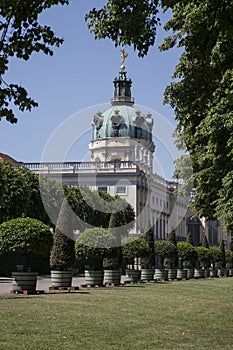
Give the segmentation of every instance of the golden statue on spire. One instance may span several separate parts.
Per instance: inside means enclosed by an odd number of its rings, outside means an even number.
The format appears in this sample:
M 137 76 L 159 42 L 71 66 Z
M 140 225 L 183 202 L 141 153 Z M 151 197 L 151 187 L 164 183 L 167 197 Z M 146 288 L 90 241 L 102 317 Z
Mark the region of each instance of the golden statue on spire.
M 125 64 L 125 59 L 127 58 L 128 54 L 124 49 L 123 47 L 121 50 L 122 55 L 121 53 L 121 57 L 122 59 L 121 61 L 121 65 L 120 69 L 121 71 L 125 71 L 125 67 L 124 62 Z

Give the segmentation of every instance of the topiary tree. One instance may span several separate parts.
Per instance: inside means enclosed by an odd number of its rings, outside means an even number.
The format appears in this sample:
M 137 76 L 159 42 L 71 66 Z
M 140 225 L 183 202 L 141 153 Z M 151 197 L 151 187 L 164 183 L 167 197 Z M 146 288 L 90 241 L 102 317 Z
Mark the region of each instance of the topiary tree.
M 75 255 L 73 233 L 72 212 L 68 202 L 66 198 L 64 198 L 61 207 L 58 218 L 57 223 L 55 230 L 54 241 L 50 256 L 50 266 L 52 270 L 64 271 L 67 270 L 73 266 L 75 259 Z
M 226 267 L 228 268 L 232 268 L 233 266 L 233 251 L 229 250 L 226 250 L 225 255 L 226 263 Z
M 116 245 L 112 250 L 112 256 L 109 258 L 104 259 L 104 268 L 107 269 L 121 269 L 122 267 L 122 255 L 121 238 L 124 234 L 124 233 L 121 226 L 121 212 L 113 212 L 110 217 L 109 224 L 109 232 L 114 236 L 116 241 Z
M 78 259 L 82 258 L 86 259 L 87 263 L 90 267 L 90 269 L 98 271 L 103 269 L 103 259 L 112 256 L 113 249 L 116 245 L 116 240 L 114 236 L 106 229 L 100 228 L 91 228 L 85 230 L 78 238 L 75 243 L 75 252 Z
M 220 243 L 219 248 L 221 252 L 222 256 L 221 261 L 221 268 L 225 268 L 226 266 L 225 251 L 225 243 L 223 239 L 220 241 Z
M 164 260 L 167 259 L 173 259 L 176 255 L 177 253 L 176 246 L 172 243 L 168 241 L 162 240 L 158 241 L 155 241 L 155 256 L 159 258 L 162 268 L 164 267 Z
M 194 245 L 193 241 L 193 237 L 191 233 L 189 232 L 187 235 L 186 239 L 186 243 L 193 245 Z
M 198 261 L 201 267 L 208 268 L 210 267 L 211 259 L 211 253 L 209 249 L 203 246 L 200 246 L 195 248 L 197 255 Z
M 133 270 L 134 268 L 134 259 L 137 258 L 143 258 L 149 256 L 150 252 L 150 248 L 148 244 L 145 240 L 144 238 L 126 238 L 122 240 L 122 254 L 125 261 L 127 265 L 132 265 Z
M 229 246 L 229 250 L 232 251 L 233 251 L 233 241 L 232 238 Z
M 172 243 L 176 246 L 177 244 L 176 236 L 175 231 L 175 229 L 171 229 L 173 230 L 168 234 L 168 241 Z
M 145 254 L 144 257 L 141 258 L 141 264 L 143 268 L 153 268 L 155 265 L 155 252 L 154 239 L 153 228 L 152 228 L 150 223 L 148 223 L 144 233 L 143 238 L 147 243 L 149 247 L 149 250 L 146 256 Z
M 214 268 L 217 267 L 221 267 L 222 255 L 222 254 L 221 250 L 217 247 L 210 247 L 211 259 L 211 263 L 212 263 Z
M 170 268 L 176 268 L 178 265 L 178 254 L 176 249 L 176 253 L 172 259 L 170 259 L 166 258 L 166 266 L 168 266 Z M 168 234 L 168 241 L 174 244 L 177 249 L 177 242 L 176 238 L 175 229 L 171 229 L 173 230 Z
M 180 265 L 180 268 L 183 268 L 184 261 L 187 265 L 188 266 L 193 267 L 195 264 L 197 257 L 195 249 L 191 244 L 184 242 L 178 242 L 177 244 L 177 248 Z
M 204 235 L 202 241 L 202 247 L 209 248 L 209 243 L 207 238 L 206 235 Z
M 36 219 L 30 218 L 18 218 L 2 223 L 0 226 L 0 251 L 7 253 L 10 252 L 17 252 L 21 253 L 22 257 L 22 264 L 25 271 L 29 268 L 28 263 L 29 253 L 36 253 L 37 255 L 46 256 L 48 255 L 53 243 L 53 236 L 51 232 L 49 227 L 40 221 Z

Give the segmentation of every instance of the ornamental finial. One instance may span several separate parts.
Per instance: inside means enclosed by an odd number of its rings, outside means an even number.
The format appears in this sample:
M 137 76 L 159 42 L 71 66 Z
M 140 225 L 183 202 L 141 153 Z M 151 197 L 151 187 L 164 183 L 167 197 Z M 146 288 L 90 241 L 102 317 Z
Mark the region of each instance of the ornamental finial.
M 124 49 L 123 47 L 121 50 L 122 55 L 121 53 L 121 57 L 122 59 L 121 61 L 121 65 L 120 69 L 121 71 L 125 71 L 125 67 L 124 62 L 125 64 L 125 59 L 127 58 L 128 54 Z

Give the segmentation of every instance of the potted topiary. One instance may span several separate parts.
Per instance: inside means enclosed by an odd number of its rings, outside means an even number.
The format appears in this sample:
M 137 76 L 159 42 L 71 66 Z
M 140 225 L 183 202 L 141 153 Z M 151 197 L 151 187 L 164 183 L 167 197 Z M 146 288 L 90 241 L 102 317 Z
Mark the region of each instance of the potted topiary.
M 219 248 L 221 253 L 221 260 L 219 265 L 220 265 L 218 269 L 218 275 L 219 277 L 223 277 L 226 273 L 226 267 L 225 250 L 225 243 L 223 239 L 220 242 Z
M 85 269 L 85 279 L 87 285 L 103 285 L 104 272 L 103 269 L 103 262 L 104 258 L 108 258 L 112 255 L 112 250 L 116 245 L 115 237 L 106 229 L 95 227 L 97 228 L 86 229 L 78 238 L 75 243 L 75 250 L 77 259 L 85 257 L 88 268 Z
M 226 274 L 230 277 L 232 277 L 233 275 L 233 251 L 229 250 L 226 250 L 225 255 L 226 263 L 226 267 L 228 271 L 228 274 Z
M 122 254 L 121 239 L 125 232 L 122 232 L 123 230 L 121 226 L 122 219 L 121 216 L 122 215 L 121 211 L 117 211 L 112 213 L 111 214 L 109 222 L 109 233 L 115 237 L 115 247 L 112 248 L 110 257 L 104 258 L 103 264 L 104 268 L 104 284 L 110 284 L 119 285 L 121 281 L 122 267 Z
M 146 282 L 154 279 L 155 265 L 155 256 L 154 239 L 153 228 L 152 228 L 150 223 L 148 223 L 144 233 L 143 238 L 147 243 L 149 247 L 149 249 L 146 254 L 145 253 L 143 257 L 141 257 L 141 280 Z
M 176 279 L 177 275 L 178 260 L 177 243 L 175 231 L 175 229 L 172 229 L 170 233 L 168 235 L 168 241 L 174 244 L 176 250 L 172 256 L 168 258 L 165 258 L 164 264 L 168 271 L 168 278 L 169 280 L 173 280 Z
M 194 277 L 193 276 L 193 267 L 195 263 L 196 259 L 196 253 L 194 248 L 191 244 L 184 242 L 179 242 L 178 244 L 177 242 L 177 247 L 179 262 L 179 267 L 177 271 L 177 279 L 190 278 Z
M 196 247 L 196 251 L 199 264 L 199 265 L 204 271 L 204 277 L 209 277 L 210 275 L 210 269 L 209 271 L 211 260 L 211 254 L 210 249 L 203 246 Z M 202 273 L 203 275 L 203 270 Z
M 211 258 L 211 264 L 212 266 L 210 270 L 210 277 L 217 277 L 218 275 L 218 269 L 221 268 L 222 253 L 218 247 L 212 247 L 210 248 Z
M 0 225 L 0 250 L 4 252 L 11 252 L 20 253 L 22 260 L 18 262 L 22 271 L 12 272 L 13 284 L 13 291 L 23 291 L 21 290 L 36 291 L 37 273 L 30 271 L 29 260 L 30 253 L 35 253 L 42 256 L 47 256 L 53 243 L 53 237 L 49 227 L 40 221 L 32 218 L 17 218 L 9 221 L 5 222 Z
M 186 243 L 188 243 L 192 245 L 193 246 L 194 245 L 193 241 L 193 237 L 191 233 L 189 231 L 186 238 Z
M 168 278 L 168 270 L 164 269 L 164 265 L 165 259 L 171 259 L 175 258 L 177 252 L 176 247 L 174 244 L 168 241 L 162 240 L 158 240 L 160 241 L 155 241 L 155 254 L 158 262 L 158 266 L 155 268 L 155 272 L 154 277 L 157 280 L 163 280 Z
M 148 243 L 142 238 L 126 238 L 122 240 L 122 252 L 123 258 L 127 265 L 126 273 L 129 282 L 137 282 L 141 280 L 141 270 L 139 269 L 135 269 L 135 259 L 139 259 L 148 256 L 150 251 Z M 128 267 L 131 266 L 131 268 Z
M 75 259 L 75 255 L 73 233 L 72 215 L 72 211 L 66 198 L 64 198 L 61 206 L 55 230 L 53 247 L 52 247 L 50 256 L 51 278 L 51 285 L 56 288 L 63 287 L 71 287 L 73 274 L 72 269 Z

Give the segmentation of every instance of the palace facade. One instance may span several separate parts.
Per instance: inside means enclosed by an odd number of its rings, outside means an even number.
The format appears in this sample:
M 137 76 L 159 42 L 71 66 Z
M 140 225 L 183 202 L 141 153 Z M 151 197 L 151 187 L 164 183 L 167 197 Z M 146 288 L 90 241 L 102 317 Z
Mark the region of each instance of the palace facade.
M 192 233 L 194 245 L 199 245 L 204 235 L 208 238 L 210 245 L 218 245 L 220 240 L 224 239 L 226 243 L 230 241 L 230 236 L 225 232 L 221 221 L 208 222 L 203 219 L 193 219 L 194 214 L 188 207 L 190 199 L 184 198 L 176 193 L 179 186 L 177 182 L 168 181 L 156 173 L 153 168 L 153 162 L 155 147 L 153 140 L 153 131 L 154 119 L 150 113 L 145 115 L 134 106 L 134 99 L 131 95 L 131 88 L 132 82 L 127 73 L 123 64 L 118 76 L 114 79 L 114 95 L 111 101 L 111 107 L 102 112 L 98 112 L 93 116 L 92 129 L 92 138 L 89 145 L 92 160 L 88 162 L 76 162 L 24 163 L 30 170 L 38 174 L 45 174 L 58 181 L 75 186 L 84 184 L 93 190 L 100 190 L 112 195 L 117 195 L 124 198 L 134 208 L 136 215 L 135 225 L 130 234 L 134 236 L 142 235 L 149 222 L 153 227 L 155 239 L 167 239 L 168 233 L 175 228 L 177 241 L 185 241 L 188 232 Z

